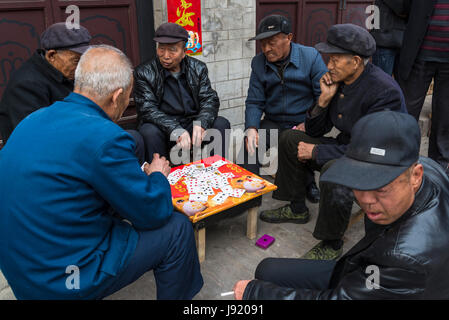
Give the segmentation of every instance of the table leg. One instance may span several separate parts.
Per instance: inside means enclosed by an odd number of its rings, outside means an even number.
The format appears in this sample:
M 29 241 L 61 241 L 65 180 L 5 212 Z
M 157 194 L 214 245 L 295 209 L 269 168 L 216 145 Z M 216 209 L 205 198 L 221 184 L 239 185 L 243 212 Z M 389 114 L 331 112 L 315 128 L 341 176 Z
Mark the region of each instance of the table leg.
M 202 228 L 198 229 L 195 229 L 195 237 L 197 248 L 198 253 L 198 257 L 201 264 L 205 259 L 205 255 L 206 239 L 205 234 L 206 236 L 206 228 Z
M 247 224 L 247 237 L 252 240 L 252 239 L 256 238 L 257 232 L 257 223 L 258 215 L 257 217 L 259 207 L 255 207 L 248 209 Z

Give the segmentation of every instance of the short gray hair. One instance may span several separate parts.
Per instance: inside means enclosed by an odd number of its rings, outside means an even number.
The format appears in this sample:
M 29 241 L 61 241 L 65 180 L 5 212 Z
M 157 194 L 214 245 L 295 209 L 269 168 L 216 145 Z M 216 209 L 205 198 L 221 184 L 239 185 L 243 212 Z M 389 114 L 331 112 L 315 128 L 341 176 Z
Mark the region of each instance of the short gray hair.
M 85 92 L 100 99 L 105 99 L 116 90 L 122 87 L 124 91 L 128 90 L 132 83 L 133 73 L 132 65 L 130 61 L 123 52 L 116 48 L 108 45 L 97 45 L 95 46 L 91 46 L 81 57 L 75 72 L 75 88 L 81 92 Z M 90 51 L 98 48 L 103 49 L 105 52 L 112 51 L 118 55 L 118 59 L 88 59 Z

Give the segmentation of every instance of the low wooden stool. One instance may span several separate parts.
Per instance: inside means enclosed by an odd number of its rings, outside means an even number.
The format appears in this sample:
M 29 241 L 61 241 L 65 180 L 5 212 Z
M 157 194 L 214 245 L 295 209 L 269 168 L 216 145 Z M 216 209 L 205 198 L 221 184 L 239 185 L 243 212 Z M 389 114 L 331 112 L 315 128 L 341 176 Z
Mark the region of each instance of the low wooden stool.
M 242 213 L 247 212 L 247 228 L 246 235 L 248 239 L 252 240 L 256 238 L 257 234 L 257 227 L 259 206 L 254 206 L 255 200 L 257 199 L 253 199 L 240 205 L 229 209 L 217 216 L 212 216 L 193 224 L 196 244 L 200 263 L 205 262 L 206 240 L 206 229 L 207 225 L 213 223 L 220 218 L 226 217 L 230 217 L 238 215 Z

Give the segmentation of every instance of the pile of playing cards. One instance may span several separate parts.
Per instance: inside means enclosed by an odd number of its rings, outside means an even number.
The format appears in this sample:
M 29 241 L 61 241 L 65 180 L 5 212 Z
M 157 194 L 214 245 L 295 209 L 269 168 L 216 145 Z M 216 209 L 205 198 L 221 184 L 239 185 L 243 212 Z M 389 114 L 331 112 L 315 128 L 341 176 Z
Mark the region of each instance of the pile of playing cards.
M 167 178 L 170 184 L 174 185 L 184 177 L 183 183 L 185 184 L 189 194 L 189 201 L 207 202 L 209 196 L 215 195 L 212 199 L 216 204 L 221 204 L 229 197 L 233 197 L 240 198 L 245 193 L 245 189 L 233 189 L 227 180 L 235 176 L 231 173 L 223 173 L 219 171 L 219 167 L 229 163 L 223 160 L 220 160 L 213 163 L 210 167 L 206 167 L 203 163 L 187 165 L 170 173 Z M 214 189 L 222 190 L 216 194 Z

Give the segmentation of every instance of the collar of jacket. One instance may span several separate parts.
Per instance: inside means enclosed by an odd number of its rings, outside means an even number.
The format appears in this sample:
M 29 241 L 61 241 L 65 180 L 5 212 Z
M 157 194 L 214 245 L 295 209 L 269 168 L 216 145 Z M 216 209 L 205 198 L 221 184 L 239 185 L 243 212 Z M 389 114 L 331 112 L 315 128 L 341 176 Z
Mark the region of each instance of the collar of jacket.
M 297 68 L 299 68 L 299 48 L 297 44 L 293 43 L 291 43 L 290 48 L 290 58 L 287 64 L 287 67 L 290 63 L 292 64 Z M 277 68 L 275 64 L 268 61 L 264 54 L 265 64 L 265 68 L 271 67 L 273 70 L 277 70 Z
M 55 68 L 46 60 L 45 55 L 45 51 L 41 49 L 37 49 L 31 59 L 35 64 L 42 72 L 44 74 L 53 79 L 58 83 L 69 82 L 73 83 L 74 82 L 70 80 L 65 77 L 60 71 Z
M 78 105 L 84 106 L 91 111 L 96 114 L 97 114 L 102 117 L 111 121 L 112 121 L 105 111 L 97 104 L 95 102 L 88 98 L 80 94 L 73 92 L 72 91 L 65 99 L 64 97 L 64 102 L 77 104 Z
M 170 71 L 164 68 L 161 64 L 158 57 L 157 59 L 156 57 L 155 61 L 160 74 L 161 74 L 163 79 L 165 80 L 165 78 L 169 75 L 171 75 Z M 189 56 L 186 55 L 182 60 L 180 65 L 181 67 L 180 73 L 182 74 L 186 74 L 186 69 L 189 62 Z

